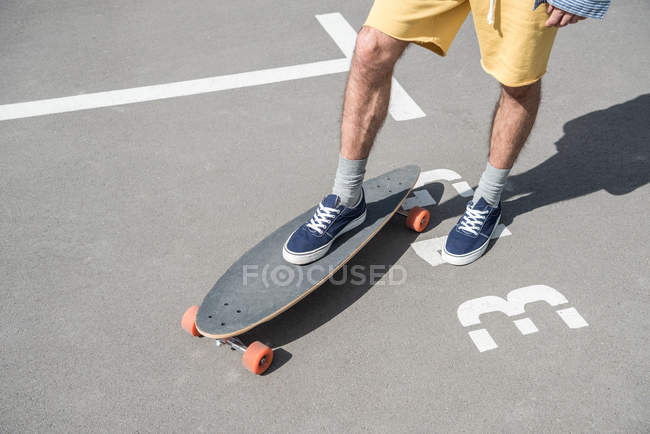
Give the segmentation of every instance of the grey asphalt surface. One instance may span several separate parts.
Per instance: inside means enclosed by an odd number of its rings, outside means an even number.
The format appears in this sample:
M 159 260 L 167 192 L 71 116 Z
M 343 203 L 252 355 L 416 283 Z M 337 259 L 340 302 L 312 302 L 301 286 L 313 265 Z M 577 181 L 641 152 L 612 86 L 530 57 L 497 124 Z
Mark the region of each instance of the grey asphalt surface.
M 645 0 L 614 2 L 604 22 L 585 22 L 560 30 L 544 82 L 544 99 L 534 132 L 513 171 L 504 206 L 504 222 L 513 235 L 499 239 L 482 259 L 467 267 L 430 266 L 409 244 L 446 235 L 462 211 L 465 202 L 447 182 L 426 187 L 438 202 L 428 231 L 415 237 L 397 216 L 351 263 L 404 269 L 408 279 L 392 286 L 387 275 L 374 285 L 325 285 L 289 311 L 243 338 L 263 340 L 276 348 L 276 363 L 265 376 L 253 376 L 241 366 L 239 355 L 204 339 L 193 339 L 180 329 L 180 316 L 188 305 L 199 303 L 216 279 L 252 245 L 314 204 L 329 190 L 336 165 L 340 111 L 346 73 L 177 98 L 0 122 L 0 377 L 0 432 L 301 432 L 324 431 L 472 432 L 501 431 L 650 432 L 649 271 L 650 92 L 649 5 Z M 0 2 L 0 105 L 206 77 L 341 58 L 340 50 L 313 16 L 338 11 L 358 31 L 371 2 L 166 2 L 148 0 L 139 2 Z M 398 122 L 389 117 L 377 141 L 368 170 L 368 177 L 414 162 L 426 170 L 448 167 L 474 187 L 485 164 L 490 116 L 499 86 L 481 70 L 474 30 L 468 20 L 444 60 L 415 45 L 407 50 L 394 75 L 426 114 L 424 118 Z M 506 315 L 495 313 L 480 316 L 499 348 L 480 353 L 455 314 L 465 300 L 491 295 L 504 297 L 511 289 L 544 284 L 562 293 L 590 326 L 570 330 L 544 301 L 525 306 L 540 332 L 523 336 Z

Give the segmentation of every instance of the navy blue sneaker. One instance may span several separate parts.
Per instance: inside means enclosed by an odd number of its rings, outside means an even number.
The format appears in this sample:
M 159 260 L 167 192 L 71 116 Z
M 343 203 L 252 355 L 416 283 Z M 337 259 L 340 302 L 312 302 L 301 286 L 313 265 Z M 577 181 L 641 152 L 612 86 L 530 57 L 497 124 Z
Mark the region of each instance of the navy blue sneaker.
M 475 205 L 471 200 L 467 205 L 466 210 L 464 214 L 449 234 L 442 251 L 442 258 L 447 262 L 454 265 L 465 265 L 474 261 L 484 254 L 487 248 L 491 237 L 499 223 L 501 215 L 501 203 L 496 207 L 492 207 L 482 197 Z
M 299 265 L 307 264 L 325 256 L 335 239 L 339 236 L 361 225 L 366 220 L 366 209 L 365 196 L 363 192 L 356 206 L 350 208 L 339 204 L 340 200 L 337 195 L 331 194 L 325 197 L 315 210 L 311 219 L 293 232 L 284 245 L 283 250 L 283 258 L 288 262 Z

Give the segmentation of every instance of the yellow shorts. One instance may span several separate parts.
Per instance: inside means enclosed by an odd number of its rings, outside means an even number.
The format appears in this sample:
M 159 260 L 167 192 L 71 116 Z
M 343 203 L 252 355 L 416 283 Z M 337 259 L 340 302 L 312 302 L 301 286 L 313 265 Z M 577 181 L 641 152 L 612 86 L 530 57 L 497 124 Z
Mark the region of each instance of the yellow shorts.
M 544 27 L 544 23 L 548 18 L 545 12 L 545 4 L 533 11 L 533 0 L 494 0 L 493 24 L 488 24 L 488 13 L 491 0 L 375 0 L 365 24 L 399 40 L 414 42 L 440 55 L 445 56 L 457 32 L 471 10 L 478 39 L 481 55 L 481 64 L 484 70 L 493 76 L 502 84 L 514 87 L 534 83 L 546 72 L 546 68 L 557 29 Z

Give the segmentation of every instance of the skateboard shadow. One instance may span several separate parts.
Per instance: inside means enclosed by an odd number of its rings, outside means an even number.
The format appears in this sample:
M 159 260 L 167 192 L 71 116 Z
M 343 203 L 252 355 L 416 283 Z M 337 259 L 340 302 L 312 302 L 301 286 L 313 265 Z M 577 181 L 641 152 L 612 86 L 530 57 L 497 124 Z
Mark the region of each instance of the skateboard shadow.
M 272 373 L 277 370 L 285 364 L 292 358 L 292 354 L 282 348 L 277 348 L 273 350 L 274 355 L 272 363 L 264 373 L 263 375 L 268 375 Z
M 616 196 L 628 194 L 650 182 L 650 94 L 644 94 L 632 100 L 601 110 L 592 112 L 567 122 L 563 128 L 564 134 L 555 144 L 558 152 L 543 162 L 527 171 L 510 177 L 502 198 L 504 202 L 502 223 L 510 225 L 516 217 L 542 207 L 583 196 L 602 190 Z M 432 230 L 442 221 L 455 216 L 459 217 L 464 211 L 468 198 L 457 196 L 433 208 L 428 230 Z M 593 212 L 598 212 L 599 207 L 594 203 Z
M 408 249 L 419 234 L 405 228 L 404 217 L 396 214 L 386 224 L 352 259 L 328 281 L 286 312 L 242 335 L 241 338 L 246 342 L 257 340 L 276 348 L 291 342 L 309 333 L 332 319 L 359 299 L 383 277 L 390 272 L 391 268 Z M 368 206 L 368 221 L 363 225 L 370 225 L 382 215 L 384 204 L 376 203 Z M 341 237 L 352 236 L 359 228 Z M 391 197 L 386 202 L 391 203 Z M 336 249 L 336 244 L 331 248 Z

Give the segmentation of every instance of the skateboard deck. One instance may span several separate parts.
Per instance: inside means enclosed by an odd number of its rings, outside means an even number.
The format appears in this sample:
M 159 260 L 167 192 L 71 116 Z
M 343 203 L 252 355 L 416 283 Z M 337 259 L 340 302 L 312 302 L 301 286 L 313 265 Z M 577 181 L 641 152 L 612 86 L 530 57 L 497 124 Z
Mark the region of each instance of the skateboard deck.
M 363 186 L 367 205 L 367 217 L 363 224 L 336 239 L 328 252 L 323 258 L 306 265 L 296 265 L 286 262 L 282 256 L 282 247 L 290 235 L 301 225 L 309 220 L 313 214 L 313 208 L 298 216 L 279 228 L 248 251 L 219 278 L 198 308 L 193 305 L 183 317 L 183 327 L 192 334 L 217 339 L 217 343 L 228 343 L 234 348 L 244 352 L 247 348 L 236 337 L 273 318 L 288 309 L 324 283 L 372 239 L 397 211 L 412 189 L 419 176 L 420 168 L 412 165 L 396 169 L 364 182 Z M 428 222 L 428 214 L 426 210 L 419 209 L 419 213 L 410 212 L 406 225 L 420 232 Z M 264 359 L 269 365 L 272 358 L 271 349 L 255 341 L 267 351 Z M 256 373 L 261 373 L 247 365 L 245 352 L 244 364 Z M 408 222 L 416 219 L 417 223 Z

